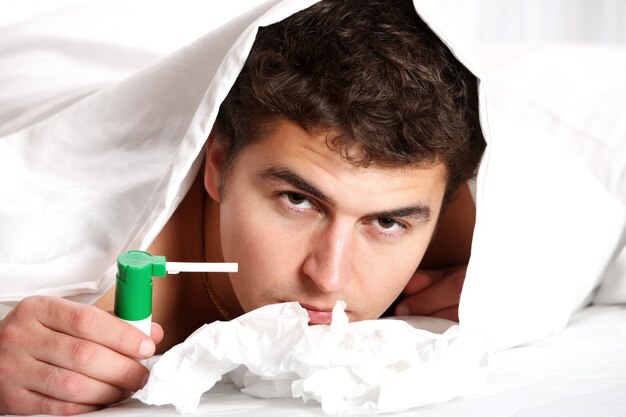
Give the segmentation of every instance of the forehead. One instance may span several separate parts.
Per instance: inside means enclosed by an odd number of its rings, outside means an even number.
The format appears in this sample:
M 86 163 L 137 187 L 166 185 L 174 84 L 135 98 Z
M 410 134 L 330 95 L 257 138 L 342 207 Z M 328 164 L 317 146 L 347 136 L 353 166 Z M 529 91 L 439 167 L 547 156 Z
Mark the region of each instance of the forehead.
M 412 196 L 427 200 L 433 205 L 443 198 L 446 184 L 446 169 L 442 163 L 425 166 L 386 167 L 373 164 L 367 167 L 354 166 L 336 151 L 328 147 L 326 142 L 329 132 L 308 132 L 295 123 L 285 119 L 280 119 L 265 125 L 257 141 L 242 150 L 241 158 L 245 160 L 243 164 L 258 171 L 276 168 L 292 171 L 339 200 L 349 196 L 353 198 L 359 197 L 379 200 L 387 198 L 391 204 L 398 200 Z

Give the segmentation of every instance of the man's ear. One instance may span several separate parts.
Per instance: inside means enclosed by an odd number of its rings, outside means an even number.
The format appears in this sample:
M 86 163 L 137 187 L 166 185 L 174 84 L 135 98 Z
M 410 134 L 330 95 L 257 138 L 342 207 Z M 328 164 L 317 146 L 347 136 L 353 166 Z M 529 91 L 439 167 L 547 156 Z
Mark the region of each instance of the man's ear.
M 221 202 L 220 187 L 222 179 L 225 156 L 226 156 L 224 146 L 220 137 L 216 132 L 214 128 L 210 134 L 205 146 L 206 157 L 205 160 L 204 183 L 205 188 L 212 199 L 217 202 Z

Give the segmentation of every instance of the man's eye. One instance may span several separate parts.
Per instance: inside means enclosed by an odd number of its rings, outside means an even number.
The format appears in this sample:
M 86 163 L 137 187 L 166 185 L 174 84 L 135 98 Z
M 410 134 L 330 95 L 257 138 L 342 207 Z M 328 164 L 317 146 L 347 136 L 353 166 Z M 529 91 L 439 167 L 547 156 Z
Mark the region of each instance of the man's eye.
M 298 193 L 292 192 L 286 192 L 281 195 L 288 201 L 288 203 L 295 207 L 299 209 L 306 209 L 313 208 L 313 205 L 309 199 L 303 195 Z
M 406 228 L 403 224 L 391 218 L 381 217 L 383 218 L 377 218 L 372 221 L 373 225 L 387 232 L 394 232 Z

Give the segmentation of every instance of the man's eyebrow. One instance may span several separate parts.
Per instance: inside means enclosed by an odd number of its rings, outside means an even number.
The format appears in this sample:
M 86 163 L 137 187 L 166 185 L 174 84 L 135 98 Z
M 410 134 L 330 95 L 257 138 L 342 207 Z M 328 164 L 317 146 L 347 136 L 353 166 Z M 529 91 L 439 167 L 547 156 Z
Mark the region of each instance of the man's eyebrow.
M 393 210 L 386 211 L 374 213 L 369 217 L 382 218 L 411 218 L 421 223 L 427 223 L 431 220 L 432 214 L 430 207 L 427 205 L 421 204 L 413 206 L 409 206 Z
M 326 195 L 312 184 L 302 177 L 288 168 L 280 167 L 270 167 L 260 171 L 257 175 L 257 178 L 264 182 L 269 181 L 278 181 L 286 183 L 311 196 L 330 205 L 333 205 L 333 200 Z

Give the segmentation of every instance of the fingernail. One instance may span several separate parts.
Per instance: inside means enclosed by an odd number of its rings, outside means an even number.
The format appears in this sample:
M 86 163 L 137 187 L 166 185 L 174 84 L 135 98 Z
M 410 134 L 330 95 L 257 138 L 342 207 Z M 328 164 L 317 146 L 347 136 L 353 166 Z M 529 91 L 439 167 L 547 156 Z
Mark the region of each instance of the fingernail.
M 405 305 L 398 305 L 395 310 L 395 315 L 398 316 L 406 316 L 410 315 L 410 311 L 408 307 Z
M 139 355 L 142 357 L 147 358 L 153 355 L 155 348 L 154 342 L 146 339 L 147 340 L 143 340 L 140 344 L 139 351 Z

